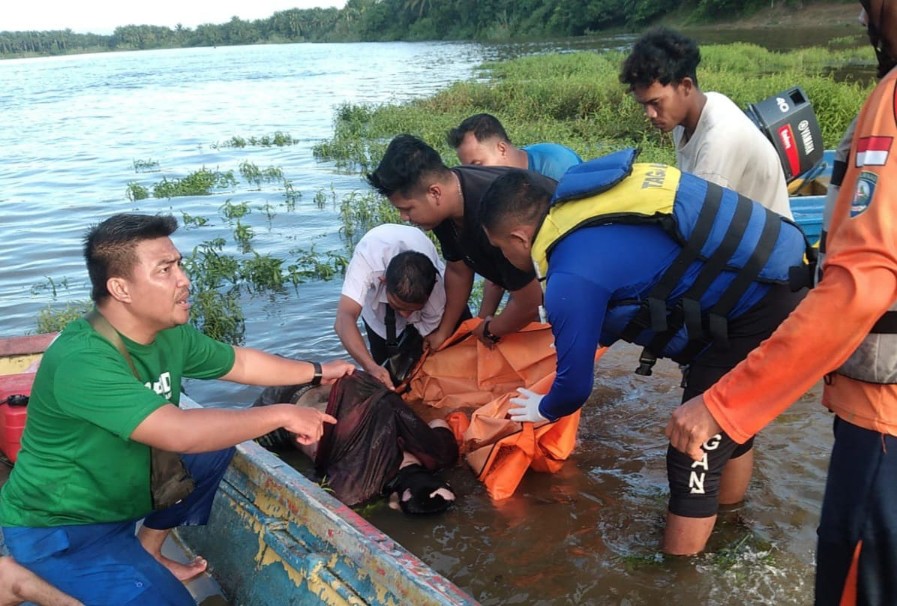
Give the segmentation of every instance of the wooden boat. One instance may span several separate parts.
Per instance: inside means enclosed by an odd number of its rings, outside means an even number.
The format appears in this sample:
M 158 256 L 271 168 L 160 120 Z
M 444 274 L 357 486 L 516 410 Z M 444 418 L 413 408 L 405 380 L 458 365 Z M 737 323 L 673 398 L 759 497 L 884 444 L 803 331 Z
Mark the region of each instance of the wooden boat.
M 294 604 L 359 605 L 474 605 L 478 602 L 283 461 L 253 442 L 242 443 L 217 493 L 209 526 L 178 529 L 178 540 L 189 551 L 200 553 L 207 559 L 222 594 L 216 602 L 255 606 L 284 606 Z M 35 370 L 53 335 L 0 339 L 0 387 L 22 373 Z M 195 402 L 185 398 L 182 407 L 201 407 Z M 0 472 L 0 484 L 7 476 Z
M 823 212 L 825 198 L 832 172 L 834 159 L 834 150 L 826 150 L 821 161 L 808 171 L 789 184 L 790 205 L 795 220 L 802 228 L 811 242 L 816 243 L 821 235 Z

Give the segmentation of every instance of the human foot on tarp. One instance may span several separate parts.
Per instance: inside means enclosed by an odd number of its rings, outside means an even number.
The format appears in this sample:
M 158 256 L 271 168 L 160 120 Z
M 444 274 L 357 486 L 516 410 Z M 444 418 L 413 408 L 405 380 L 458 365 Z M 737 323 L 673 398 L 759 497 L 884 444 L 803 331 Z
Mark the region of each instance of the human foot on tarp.
M 420 464 L 412 464 L 401 468 L 396 476 L 384 487 L 384 493 L 389 496 L 390 507 L 397 509 L 401 508 L 404 513 L 412 515 L 427 514 L 437 514 L 445 511 L 455 502 L 455 496 L 449 484 L 440 478 L 436 473 L 428 471 Z

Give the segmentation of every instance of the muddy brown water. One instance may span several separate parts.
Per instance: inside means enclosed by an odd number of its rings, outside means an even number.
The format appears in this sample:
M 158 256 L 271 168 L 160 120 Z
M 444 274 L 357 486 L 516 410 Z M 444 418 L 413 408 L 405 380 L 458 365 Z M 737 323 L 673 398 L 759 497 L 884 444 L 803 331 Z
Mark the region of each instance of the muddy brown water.
M 681 396 L 679 367 L 669 361 L 659 361 L 652 378 L 633 375 L 639 349 L 620 343 L 606 353 L 596 367 L 596 387 L 583 413 L 575 452 L 557 474 L 528 473 L 512 498 L 494 502 L 463 462 L 446 474 L 458 496 L 457 505 L 443 516 L 412 518 L 377 504 L 358 510 L 365 518 L 486 605 L 637 604 L 812 604 L 815 535 L 831 438 L 831 415 L 819 403 L 820 387 L 815 388 L 759 435 L 754 476 L 745 503 L 722 513 L 705 554 L 690 558 L 668 558 L 659 552 L 667 494 L 664 425 Z M 298 454 L 289 458 L 296 468 L 311 476 L 308 461 Z

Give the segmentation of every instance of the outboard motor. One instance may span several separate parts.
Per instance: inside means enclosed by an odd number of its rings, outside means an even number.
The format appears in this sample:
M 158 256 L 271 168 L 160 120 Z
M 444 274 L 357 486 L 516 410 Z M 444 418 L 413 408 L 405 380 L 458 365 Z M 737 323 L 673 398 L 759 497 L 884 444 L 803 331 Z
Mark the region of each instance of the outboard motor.
M 794 87 L 754 104 L 749 105 L 745 112 L 773 144 L 779 156 L 787 182 L 790 182 L 813 167 L 823 158 L 824 146 L 821 130 L 813 109 L 804 91 L 799 87 Z

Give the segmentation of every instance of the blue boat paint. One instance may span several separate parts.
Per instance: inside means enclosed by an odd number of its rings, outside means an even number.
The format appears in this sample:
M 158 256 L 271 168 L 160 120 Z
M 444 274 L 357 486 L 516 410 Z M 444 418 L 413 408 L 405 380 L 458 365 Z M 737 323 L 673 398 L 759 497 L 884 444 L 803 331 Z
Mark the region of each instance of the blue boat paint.
M 282 606 L 290 604 L 455 605 L 474 605 L 478 602 L 281 459 L 252 441 L 241 444 L 216 496 L 210 523 L 204 527 L 182 527 L 176 531 L 185 545 L 208 560 L 214 575 L 229 600 L 243 606 Z M 194 402 L 182 399 L 182 407 L 200 406 Z

